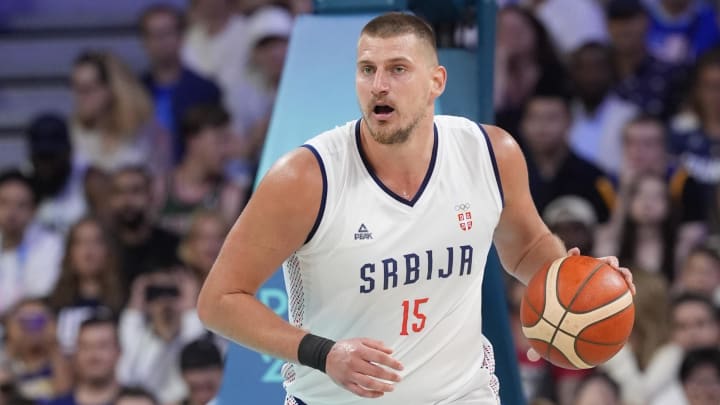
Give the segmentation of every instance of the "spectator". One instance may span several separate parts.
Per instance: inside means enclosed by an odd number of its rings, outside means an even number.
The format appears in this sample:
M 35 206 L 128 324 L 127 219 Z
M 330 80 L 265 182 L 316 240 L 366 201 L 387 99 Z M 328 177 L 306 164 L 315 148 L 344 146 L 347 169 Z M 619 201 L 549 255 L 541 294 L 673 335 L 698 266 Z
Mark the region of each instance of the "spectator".
M 144 389 L 135 387 L 131 387 L 122 389 L 115 402 L 114 405 L 160 405 L 153 394 Z
M 72 143 L 78 160 L 106 171 L 111 171 L 123 166 L 131 164 L 150 163 L 155 173 L 165 173 L 170 166 L 170 135 L 153 119 L 152 104 L 145 90 L 126 65 L 109 52 L 83 52 L 75 61 L 72 73 L 72 89 L 75 101 L 75 111 L 72 132 Z
M 188 275 L 177 271 L 158 271 L 138 278 L 133 285 L 132 293 L 128 307 L 123 311 L 120 321 L 120 336 L 123 355 L 120 360 L 119 373 L 122 382 L 131 385 L 140 385 L 152 391 L 162 403 L 177 402 L 187 395 L 187 389 L 181 377 L 179 366 L 179 355 L 183 346 L 207 333 L 200 321 L 194 308 L 199 287 L 195 279 Z
M 50 114 L 44 114 L 34 118 L 30 124 L 27 133 L 27 139 L 32 169 L 31 178 L 40 202 L 36 214 L 37 222 L 47 228 L 65 234 L 71 225 L 86 213 L 86 205 L 83 190 L 84 167 L 74 162 L 72 147 L 67 127 L 63 118 Z
M 590 254 L 594 248 L 594 230 L 597 224 L 597 218 L 592 206 L 588 201 L 580 197 L 569 195 L 565 195 L 557 198 L 550 202 L 544 210 L 542 216 L 544 221 L 553 233 L 557 235 L 565 244 L 566 246 L 577 247 L 583 252 Z
M 574 405 L 621 405 L 620 390 L 618 384 L 605 374 L 599 373 L 594 373 L 585 377 L 578 386 Z
M 671 138 L 671 150 L 678 158 L 688 172 L 690 176 L 700 183 L 714 185 L 720 184 L 720 47 L 707 52 L 698 61 L 693 75 L 688 108 L 685 112 L 674 119 L 673 126 L 674 132 Z
M 180 367 L 183 379 L 188 388 L 189 394 L 179 405 L 205 405 L 211 402 L 215 398 L 219 391 L 222 380 L 223 372 L 223 360 L 219 349 L 210 339 L 201 339 L 188 344 L 182 350 L 180 356 Z
M 599 168 L 575 154 L 568 145 L 568 133 L 571 123 L 570 109 L 568 98 L 560 92 L 546 91 L 540 86 L 538 93 L 531 97 L 526 106 L 521 123 L 521 135 L 528 166 L 530 190 L 538 210 L 542 212 L 551 200 L 564 195 L 573 195 L 587 199 L 591 203 L 599 222 L 607 221 L 614 198 L 612 185 Z
M 708 243 L 694 248 L 687 257 L 683 264 L 679 273 L 678 288 L 682 291 L 689 292 L 705 296 L 712 300 L 716 305 L 720 303 L 720 253 L 717 248 Z
M 571 53 L 585 43 L 593 41 L 604 42 L 608 36 L 603 9 L 599 5 L 596 0 L 534 0 L 529 2 L 533 6 L 535 15 L 547 29 L 561 54 L 566 55 Z
M 192 214 L 188 231 L 184 236 L 179 248 L 179 254 L 184 266 L 197 276 L 199 283 L 202 284 L 213 265 L 220 251 L 224 239 L 228 231 L 228 225 L 220 214 L 216 211 L 202 210 Z
M 684 82 L 686 73 L 685 69 L 660 60 L 650 54 L 646 44 L 649 22 L 647 14 L 640 0 L 612 0 L 608 6 L 608 25 L 611 41 L 613 58 L 618 82 L 614 89 L 620 97 L 634 104 L 643 112 L 667 120 L 675 110 L 680 96 L 679 92 Z
M 121 283 L 119 258 L 110 237 L 98 220 L 86 216 L 71 228 L 67 238 L 61 273 L 56 287 L 49 299 L 49 304 L 58 314 L 58 337 L 65 353 L 74 352 L 79 325 L 99 307 L 106 307 L 115 313 L 119 313 L 124 303 L 123 289 L 118 287 Z
M 641 115 L 627 122 L 622 134 L 622 155 L 620 172 L 617 179 L 618 201 L 612 215 L 611 221 L 598 229 L 598 243 L 596 252 L 599 256 L 616 254 L 617 249 L 616 243 L 621 237 L 623 222 L 628 214 L 630 189 L 640 176 L 650 174 L 665 179 L 670 196 L 670 204 L 674 209 L 678 225 L 676 241 L 676 267 L 682 262 L 691 248 L 702 240 L 707 232 L 707 226 L 704 222 L 706 210 L 705 188 L 689 177 L 686 170 L 682 167 L 671 165 L 667 148 L 667 132 L 659 119 L 646 115 Z
M 512 134 L 519 133 L 518 123 L 521 117 L 523 107 L 541 80 L 550 83 L 552 88 L 563 88 L 565 84 L 565 70 L 554 51 L 554 47 L 545 28 L 531 12 L 518 6 L 506 6 L 499 10 L 497 17 L 497 33 L 495 53 L 494 97 L 495 119 L 497 124 Z
M 49 232 L 33 222 L 37 204 L 37 198 L 29 179 L 17 171 L 7 171 L 0 174 L 0 316 L 19 300 L 25 297 L 35 297 L 44 296 L 52 290 L 58 277 L 62 250 L 62 242 L 60 237 L 53 233 Z
M 685 64 L 691 62 L 710 48 L 720 43 L 720 32 L 715 11 L 704 0 L 644 0 L 650 19 L 650 27 L 647 37 L 648 47 L 653 55 L 662 60 L 678 64 Z
M 139 27 L 145 50 L 148 57 L 150 68 L 142 77 L 142 81 L 148 90 L 154 102 L 156 119 L 168 129 L 173 136 L 173 162 L 178 163 L 182 158 L 185 148 L 184 141 L 180 132 L 180 121 L 188 109 L 196 105 L 210 103 L 221 103 L 221 90 L 211 81 L 202 77 L 184 65 L 181 60 L 180 52 L 185 24 L 185 18 L 181 11 L 165 4 L 152 5 L 145 10 L 140 18 Z
M 615 174 L 619 171 L 621 152 L 621 133 L 624 126 L 637 112 L 635 106 L 621 99 L 611 92 L 614 81 L 611 54 L 608 47 L 600 43 L 590 42 L 580 47 L 570 56 L 570 74 L 576 93 L 576 100 L 573 107 L 573 125 L 570 131 L 570 143 L 577 154 L 602 168 L 607 174 Z
M 5 364 L 6 360 L 2 358 L 2 353 L 0 350 L 0 405 L 35 405 L 35 402 L 22 397 L 22 396 L 17 390 L 15 382 L 9 369 L 9 365 Z
M 25 397 L 34 400 L 49 400 L 57 396 L 66 394 L 72 388 L 72 373 L 69 365 L 60 349 L 56 336 L 56 320 L 48 305 L 41 299 L 28 299 L 20 300 L 8 313 L 5 320 L 7 333 L 5 342 L 7 358 L 19 392 Z
M 717 309 L 708 298 L 691 294 L 683 294 L 674 300 L 672 310 L 672 342 L 682 349 L 682 353 L 686 354 L 695 349 L 707 347 L 717 348 L 720 341 L 720 322 Z M 683 404 L 684 395 L 681 383 L 677 379 L 678 372 L 681 368 L 682 355 L 671 364 L 667 365 L 666 370 L 673 373 L 672 378 L 665 384 L 666 388 L 653 400 L 652 405 L 674 405 Z
M 680 378 L 687 401 L 687 405 L 716 405 L 720 397 L 720 350 L 716 347 L 708 347 L 708 348 L 693 350 L 686 355 L 681 366 L 680 373 Z
M 182 56 L 186 65 L 195 71 L 216 81 L 224 93 L 228 93 L 236 85 L 242 81 L 248 57 L 249 50 L 247 42 L 247 23 L 245 17 L 233 13 L 230 0 L 191 0 L 190 5 L 190 24 L 185 36 L 182 51 Z
M 634 281 L 638 290 L 634 298 L 635 310 L 635 322 L 628 342 L 618 353 L 605 363 L 598 367 L 620 384 L 622 401 L 626 405 L 645 405 L 673 379 L 673 371 L 672 367 L 676 367 L 682 355 L 681 349 L 677 346 L 669 343 L 670 330 L 668 321 L 670 309 L 667 281 L 661 276 L 636 269 L 634 273 Z
M 221 214 L 227 223 L 234 223 L 244 204 L 246 190 L 242 190 L 233 183 L 227 181 L 224 175 L 224 169 L 227 158 L 227 146 L 230 138 L 229 117 L 226 111 L 218 105 L 193 106 L 183 118 L 181 129 L 187 146 L 187 152 L 180 164 L 169 176 L 167 182 L 168 193 L 160 213 L 160 223 L 167 228 L 181 235 L 187 232 L 192 213 L 199 209 L 213 210 Z
M 140 166 L 130 166 L 119 169 L 112 174 L 110 195 L 108 200 L 111 213 L 111 230 L 118 240 L 120 249 L 121 267 L 121 277 L 127 289 L 138 275 L 150 272 L 156 269 L 173 265 L 179 262 L 177 251 L 179 240 L 178 236 L 157 226 L 153 217 L 153 199 L 151 193 L 152 178 L 149 172 Z
M 46 405 L 112 405 L 120 390 L 120 386 L 115 375 L 115 371 L 120 355 L 120 348 L 118 338 L 118 329 L 116 321 L 107 314 L 98 314 L 83 321 L 80 327 L 77 339 L 77 351 L 74 356 L 74 374 L 76 378 L 75 385 L 70 393 L 51 401 Z
M 623 210 L 626 214 L 621 220 L 616 233 L 612 232 L 604 235 L 605 240 L 599 237 L 599 245 L 608 248 L 598 249 L 595 253 L 617 255 L 620 260 L 633 268 L 661 274 L 670 282 L 675 278 L 678 231 L 677 210 L 672 206 L 667 185 L 663 178 L 653 174 L 643 174 L 636 177 L 635 182 L 630 186 Z

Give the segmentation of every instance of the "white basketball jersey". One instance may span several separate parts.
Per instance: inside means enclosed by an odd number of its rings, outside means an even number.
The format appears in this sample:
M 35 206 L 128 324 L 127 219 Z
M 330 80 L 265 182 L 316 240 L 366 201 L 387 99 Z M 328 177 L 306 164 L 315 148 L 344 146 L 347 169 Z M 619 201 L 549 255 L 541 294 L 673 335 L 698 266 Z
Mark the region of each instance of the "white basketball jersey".
M 476 123 L 460 117 L 436 116 L 433 153 L 425 179 L 413 200 L 406 200 L 386 188 L 368 165 L 360 147 L 360 121 L 350 122 L 311 139 L 306 145 L 320 161 L 325 185 L 320 214 L 308 242 L 284 263 L 284 273 L 289 299 L 289 318 L 291 323 L 315 334 L 336 340 L 358 337 L 375 338 L 394 350 L 392 355 L 403 364 L 402 381 L 396 384 L 394 391 L 370 402 L 374 404 L 404 404 L 495 403 L 497 383 L 493 373 L 492 352 L 481 332 L 481 289 L 486 258 L 502 208 L 502 192 L 492 149 L 486 134 Z M 334 384 L 327 375 L 305 366 L 286 364 L 283 370 L 287 392 L 310 405 L 360 404 L 367 401 Z M 488 402 L 464 402 L 479 395 L 488 397 Z

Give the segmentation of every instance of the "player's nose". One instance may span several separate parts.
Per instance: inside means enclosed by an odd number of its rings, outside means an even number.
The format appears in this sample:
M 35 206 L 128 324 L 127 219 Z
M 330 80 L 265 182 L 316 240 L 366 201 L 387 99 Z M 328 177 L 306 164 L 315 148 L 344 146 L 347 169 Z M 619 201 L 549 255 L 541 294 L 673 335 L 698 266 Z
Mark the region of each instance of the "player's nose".
M 374 95 L 385 94 L 389 91 L 389 82 L 387 76 L 381 69 L 378 69 L 375 74 L 373 80 L 372 87 L 372 91 Z

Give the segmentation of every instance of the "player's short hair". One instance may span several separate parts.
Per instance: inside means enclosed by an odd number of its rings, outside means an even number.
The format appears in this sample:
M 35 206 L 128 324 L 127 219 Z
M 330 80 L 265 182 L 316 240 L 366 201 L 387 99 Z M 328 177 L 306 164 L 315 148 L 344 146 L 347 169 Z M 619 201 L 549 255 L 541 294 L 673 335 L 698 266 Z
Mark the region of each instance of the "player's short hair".
M 185 30 L 186 26 L 186 20 L 185 16 L 181 10 L 169 4 L 159 3 L 161 4 L 154 4 L 144 9 L 140 15 L 137 26 L 138 31 L 142 37 L 147 34 L 147 23 L 150 18 L 156 15 L 161 14 L 169 15 L 175 19 L 175 27 L 178 34 L 182 34 Z
M 389 38 L 409 34 L 413 35 L 430 46 L 435 56 L 437 56 L 437 40 L 433 29 L 426 21 L 419 17 L 412 14 L 397 12 L 390 12 L 374 18 L 365 25 L 360 34 L 374 37 Z
M 692 373 L 698 368 L 702 366 L 712 366 L 720 377 L 720 350 L 716 347 L 709 347 L 707 348 L 700 348 L 688 351 L 685 356 L 681 364 L 679 375 L 682 383 L 685 383 Z
M 221 105 L 216 103 L 208 103 L 195 106 L 189 109 L 183 114 L 180 125 L 180 132 L 185 140 L 191 139 L 205 129 L 222 127 L 230 123 L 230 116 L 226 109 Z

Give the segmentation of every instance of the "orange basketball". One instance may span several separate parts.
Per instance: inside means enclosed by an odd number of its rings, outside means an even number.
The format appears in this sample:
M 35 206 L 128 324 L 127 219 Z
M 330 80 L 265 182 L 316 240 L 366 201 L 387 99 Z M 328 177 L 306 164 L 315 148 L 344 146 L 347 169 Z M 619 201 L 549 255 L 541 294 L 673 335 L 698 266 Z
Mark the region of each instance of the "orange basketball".
M 520 316 L 523 333 L 537 353 L 554 364 L 568 369 L 584 369 L 593 367 L 606 361 L 619 351 L 626 342 L 631 332 L 634 320 L 634 308 L 632 295 L 622 275 L 610 266 L 595 258 L 584 256 L 572 256 L 559 258 L 535 274 L 531 280 L 521 302 Z

